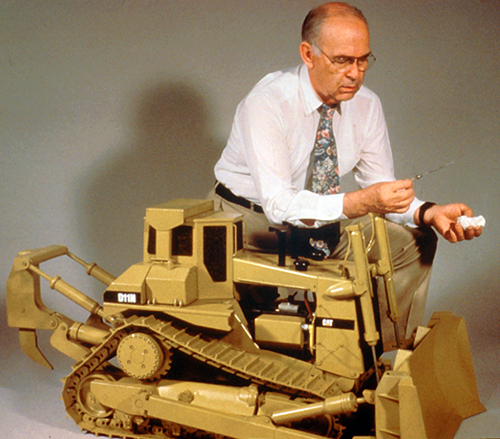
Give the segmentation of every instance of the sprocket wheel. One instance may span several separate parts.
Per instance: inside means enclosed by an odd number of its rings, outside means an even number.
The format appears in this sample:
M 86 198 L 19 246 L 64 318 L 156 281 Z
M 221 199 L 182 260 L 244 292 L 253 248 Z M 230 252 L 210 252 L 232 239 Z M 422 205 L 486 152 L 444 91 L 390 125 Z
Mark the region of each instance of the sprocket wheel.
M 123 339 L 120 343 L 117 350 L 117 359 L 123 371 L 128 375 L 133 378 L 144 380 L 152 380 L 160 377 L 166 373 L 170 368 L 171 360 L 170 358 L 171 354 L 169 350 L 163 347 L 161 343 L 153 336 L 143 332 L 131 333 Z

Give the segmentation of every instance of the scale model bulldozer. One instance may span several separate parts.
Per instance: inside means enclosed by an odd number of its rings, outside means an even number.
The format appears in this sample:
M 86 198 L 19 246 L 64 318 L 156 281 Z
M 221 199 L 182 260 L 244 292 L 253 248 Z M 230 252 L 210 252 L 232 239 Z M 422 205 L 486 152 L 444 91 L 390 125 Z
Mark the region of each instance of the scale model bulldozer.
M 38 348 L 36 329 L 52 330 L 51 345 L 77 362 L 64 380 L 62 398 L 66 411 L 81 429 L 97 435 L 127 438 L 205 437 L 247 439 L 392 438 L 415 439 L 452 438 L 464 418 L 484 411 L 478 395 L 464 320 L 448 312 L 434 313 L 427 328 L 420 327 L 411 343 L 398 350 L 393 362 L 383 355 L 376 295 L 386 294 L 390 318 L 395 322 L 398 314 L 392 276 L 393 270 L 384 217 L 372 216 L 373 236 L 367 246 L 361 226 L 347 227 L 351 257 L 342 260 L 296 257 L 281 246 L 279 255 L 246 250 L 243 217 L 214 210 L 213 201 L 178 199 L 146 210 L 144 233 L 144 259 L 115 278 L 94 263 L 88 264 L 61 245 L 19 252 L 7 283 L 8 325 L 19 328 L 20 343 L 27 356 L 44 366 L 53 368 Z M 58 277 L 50 276 L 39 267 L 43 262 L 65 255 L 78 263 L 105 285 L 102 305 Z M 85 323 L 75 321 L 44 306 L 41 296 L 41 278 L 91 314 Z M 376 245 L 381 258 L 375 263 L 368 263 L 367 252 Z M 377 291 L 377 278 L 384 287 Z

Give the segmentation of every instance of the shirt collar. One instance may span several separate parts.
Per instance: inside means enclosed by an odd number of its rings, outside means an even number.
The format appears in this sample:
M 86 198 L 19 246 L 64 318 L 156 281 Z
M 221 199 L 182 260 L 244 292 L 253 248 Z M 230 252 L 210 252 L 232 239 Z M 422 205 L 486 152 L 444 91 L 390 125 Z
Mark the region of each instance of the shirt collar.
M 302 96 L 304 105 L 304 112 L 306 116 L 318 110 L 323 103 L 313 88 L 309 76 L 307 67 L 304 63 L 300 68 L 299 75 L 299 79 L 302 92 Z M 341 115 L 341 103 L 336 105 L 336 109 Z

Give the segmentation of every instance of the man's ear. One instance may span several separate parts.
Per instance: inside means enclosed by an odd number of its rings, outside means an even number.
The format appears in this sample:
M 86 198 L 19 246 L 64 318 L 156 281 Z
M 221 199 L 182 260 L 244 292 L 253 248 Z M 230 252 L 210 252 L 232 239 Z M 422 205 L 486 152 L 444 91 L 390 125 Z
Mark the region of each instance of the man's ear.
M 313 68 L 314 64 L 314 57 L 313 48 L 310 43 L 303 41 L 302 42 L 299 48 L 301 57 L 304 63 L 309 69 Z

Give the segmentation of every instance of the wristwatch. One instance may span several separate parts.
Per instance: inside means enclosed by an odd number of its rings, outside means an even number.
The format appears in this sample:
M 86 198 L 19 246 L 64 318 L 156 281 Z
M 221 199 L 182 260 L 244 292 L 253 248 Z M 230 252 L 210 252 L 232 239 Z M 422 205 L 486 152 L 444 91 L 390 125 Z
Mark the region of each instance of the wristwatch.
M 432 202 L 424 202 L 420 207 L 418 218 L 419 220 L 419 227 L 428 227 L 428 226 L 424 221 L 424 216 L 426 211 L 432 207 L 436 205 L 436 203 Z

